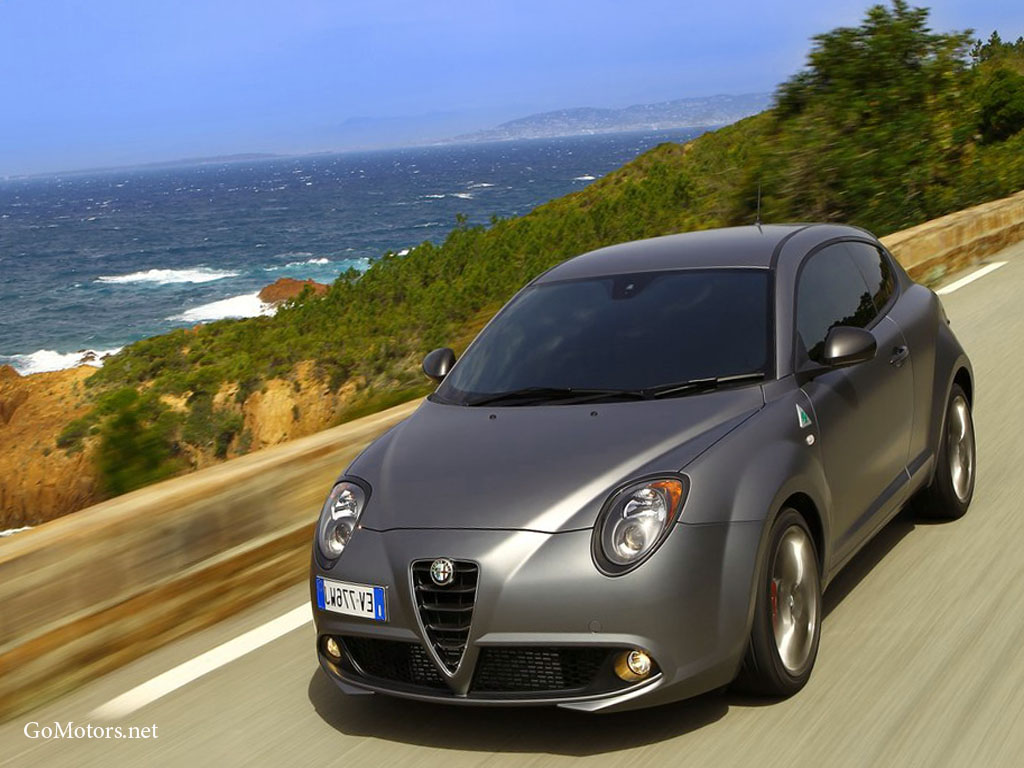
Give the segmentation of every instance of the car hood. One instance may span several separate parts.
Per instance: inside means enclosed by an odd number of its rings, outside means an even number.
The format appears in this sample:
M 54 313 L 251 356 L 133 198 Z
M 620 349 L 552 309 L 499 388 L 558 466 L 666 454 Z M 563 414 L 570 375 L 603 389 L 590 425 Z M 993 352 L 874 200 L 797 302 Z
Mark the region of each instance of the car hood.
M 676 472 L 764 405 L 760 386 L 659 400 L 593 405 L 557 405 L 506 407 L 463 407 L 426 401 L 406 420 L 377 440 L 353 462 L 345 474 L 367 481 L 372 490 L 360 523 L 373 531 L 401 528 L 461 528 L 527 530 L 554 532 L 590 528 L 609 493 L 627 480 L 655 472 Z

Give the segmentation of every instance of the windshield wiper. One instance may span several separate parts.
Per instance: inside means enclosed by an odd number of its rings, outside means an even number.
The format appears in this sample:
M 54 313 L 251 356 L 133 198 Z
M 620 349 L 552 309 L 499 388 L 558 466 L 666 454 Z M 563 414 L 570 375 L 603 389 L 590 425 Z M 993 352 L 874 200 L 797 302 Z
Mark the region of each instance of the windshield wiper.
M 688 394 L 694 392 L 712 390 L 724 386 L 762 380 L 766 375 L 762 372 L 752 372 L 743 374 L 695 379 L 663 385 L 643 390 L 648 398 L 657 398 Z
M 644 397 L 639 391 L 631 390 L 601 389 L 560 387 L 528 387 L 484 396 L 465 402 L 466 406 L 479 406 L 506 403 L 510 404 L 531 401 L 558 401 L 587 402 L 593 399 L 620 397 L 625 397 L 633 399 Z
M 761 380 L 765 377 L 763 372 L 753 372 L 744 374 L 688 380 L 644 389 L 615 389 L 540 387 L 530 387 L 487 395 L 465 402 L 467 406 L 522 403 L 541 401 L 554 401 L 564 404 L 589 403 L 605 400 L 625 399 L 630 400 L 655 399 L 664 397 L 679 396 L 696 392 L 716 389 L 721 386 L 726 386 Z

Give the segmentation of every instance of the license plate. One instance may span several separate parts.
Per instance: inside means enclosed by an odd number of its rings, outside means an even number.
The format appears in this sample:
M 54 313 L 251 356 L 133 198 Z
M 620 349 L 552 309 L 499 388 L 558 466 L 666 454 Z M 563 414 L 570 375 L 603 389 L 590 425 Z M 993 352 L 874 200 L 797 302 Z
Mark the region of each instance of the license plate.
M 361 617 L 383 622 L 387 621 L 385 591 L 384 587 L 336 581 L 315 577 L 317 604 L 320 609 L 346 615 Z

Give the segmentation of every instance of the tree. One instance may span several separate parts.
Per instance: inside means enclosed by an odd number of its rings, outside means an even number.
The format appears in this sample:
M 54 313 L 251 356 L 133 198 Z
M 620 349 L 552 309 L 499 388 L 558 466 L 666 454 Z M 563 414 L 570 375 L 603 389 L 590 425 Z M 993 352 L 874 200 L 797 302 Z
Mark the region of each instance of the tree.
M 1024 129 L 1024 76 L 1005 68 L 999 68 L 984 77 L 978 89 L 979 115 L 978 127 L 983 139 L 989 142 L 1004 140 Z
M 928 193 L 959 160 L 965 138 L 973 129 L 963 87 L 970 77 L 967 54 L 971 38 L 970 32 L 933 33 L 928 26 L 928 9 L 911 7 L 903 0 L 895 0 L 890 7 L 876 5 L 869 8 L 861 26 L 838 28 L 815 38 L 806 69 L 781 85 L 776 95 L 776 124 L 772 143 L 755 169 L 764 182 L 766 212 L 773 217 L 853 221 L 870 228 L 889 230 L 931 217 L 940 205 Z

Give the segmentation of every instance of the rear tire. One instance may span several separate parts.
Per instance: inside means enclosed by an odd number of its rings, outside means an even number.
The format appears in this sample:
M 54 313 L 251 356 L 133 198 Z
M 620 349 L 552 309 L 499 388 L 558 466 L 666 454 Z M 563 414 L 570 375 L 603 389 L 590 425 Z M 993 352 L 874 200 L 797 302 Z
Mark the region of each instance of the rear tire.
M 970 403 L 963 389 L 957 384 L 953 384 L 947 404 L 943 429 L 937 454 L 935 473 L 930 484 L 919 492 L 914 501 L 914 511 L 922 517 L 951 520 L 961 518 L 966 512 L 973 497 L 976 472 L 976 444 Z
M 802 515 L 791 507 L 783 510 L 773 524 L 764 561 L 760 566 L 754 616 L 748 650 L 734 687 L 747 693 L 775 697 L 787 697 L 799 691 L 809 679 L 818 651 L 822 613 L 821 582 L 819 560 L 812 534 Z

